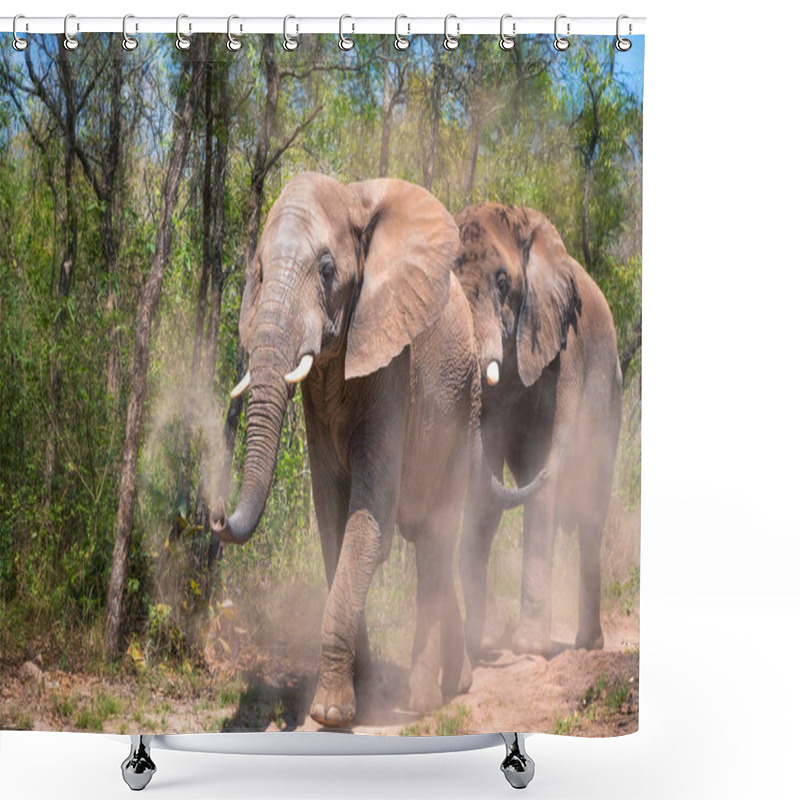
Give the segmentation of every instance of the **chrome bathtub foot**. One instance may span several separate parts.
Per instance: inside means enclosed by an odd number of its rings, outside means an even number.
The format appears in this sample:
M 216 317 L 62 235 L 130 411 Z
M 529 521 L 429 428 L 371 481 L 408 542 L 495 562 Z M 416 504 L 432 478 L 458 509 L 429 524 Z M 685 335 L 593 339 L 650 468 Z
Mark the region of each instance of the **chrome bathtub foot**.
M 524 745 L 524 735 L 517 733 L 502 733 L 506 748 L 506 756 L 501 765 L 501 769 L 510 785 L 518 790 L 527 787 L 534 776 L 535 768 L 534 762 L 526 752 Z
M 131 735 L 131 750 L 129 755 L 121 765 L 123 779 L 132 790 L 139 791 L 147 786 L 156 770 L 156 766 L 150 755 L 150 746 L 153 736 L 149 735 Z

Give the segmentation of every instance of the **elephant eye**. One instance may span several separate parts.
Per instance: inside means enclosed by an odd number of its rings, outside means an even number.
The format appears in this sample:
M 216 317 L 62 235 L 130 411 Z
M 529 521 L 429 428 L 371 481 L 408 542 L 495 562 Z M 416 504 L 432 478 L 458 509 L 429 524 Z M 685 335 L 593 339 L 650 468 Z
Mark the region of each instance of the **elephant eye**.
M 326 289 L 330 289 L 334 281 L 336 273 L 335 263 L 331 254 L 325 251 L 320 257 L 318 265 L 319 274 Z
M 510 280 L 508 274 L 504 269 L 499 269 L 495 276 L 495 282 L 501 303 L 505 300 L 510 290 Z

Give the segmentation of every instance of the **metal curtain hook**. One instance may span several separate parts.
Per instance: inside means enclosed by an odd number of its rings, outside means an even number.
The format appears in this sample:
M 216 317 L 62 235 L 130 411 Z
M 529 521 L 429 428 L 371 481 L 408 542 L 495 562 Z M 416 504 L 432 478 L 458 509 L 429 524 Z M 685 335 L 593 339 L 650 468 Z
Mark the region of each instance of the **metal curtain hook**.
M 18 20 L 25 19 L 25 15 L 18 14 L 13 19 L 12 31 L 13 33 L 13 39 L 12 46 L 17 51 L 24 51 L 28 45 L 28 40 L 19 36 L 17 30 Z M 25 29 L 27 33 L 28 25 L 29 24 L 25 23 Z
M 460 22 L 456 21 L 456 34 L 454 35 L 450 34 L 448 30 L 448 24 L 451 19 L 457 19 L 456 14 L 449 14 L 445 17 L 444 24 L 444 37 L 443 46 L 448 50 L 454 50 L 458 48 L 459 44 L 458 36 L 460 35 Z
M 188 49 L 191 45 L 191 40 L 182 34 L 180 28 L 181 19 L 189 18 L 187 14 L 179 14 L 176 19 L 176 39 L 175 44 L 176 48 L 182 51 Z M 188 27 L 191 33 L 191 23 Z
M 69 14 L 65 16 L 64 23 L 64 34 L 63 47 L 69 51 L 75 50 L 79 45 L 78 40 L 69 34 L 68 27 L 69 20 L 76 18 L 76 14 Z M 79 31 L 79 24 L 76 22 L 76 31 Z
M 133 14 L 128 14 L 123 17 L 122 30 L 122 47 L 127 51 L 131 51 L 137 48 L 138 44 L 138 40 L 128 35 L 127 30 L 127 23 L 129 19 L 135 18 Z M 136 30 L 138 30 L 138 22 L 136 25 Z
M 621 21 L 629 18 L 625 15 L 621 15 L 617 18 L 616 31 L 616 37 L 617 37 L 615 45 L 616 49 L 621 52 L 625 52 L 631 49 L 632 43 L 630 39 L 624 38 L 622 37 L 620 32 L 621 28 Z M 630 22 L 628 25 L 628 32 L 630 36 L 632 29 Z
M 228 39 L 226 45 L 227 49 L 231 52 L 235 52 L 241 49 L 242 45 L 241 40 L 234 36 L 232 32 L 232 21 L 240 18 L 236 15 L 232 15 L 228 17 L 227 28 L 227 35 Z M 240 26 L 240 33 L 241 31 L 241 24 Z
M 399 51 L 403 51 L 409 48 L 410 42 L 406 35 L 401 35 L 399 32 L 399 21 L 402 19 L 407 19 L 407 15 L 398 15 L 395 19 L 395 36 L 394 47 Z M 410 35 L 410 24 L 407 23 L 407 31 Z
M 352 16 L 345 14 L 340 17 L 339 24 L 339 48 L 344 51 L 348 51 L 352 49 L 355 43 L 353 39 L 345 36 L 343 32 L 343 25 L 345 20 L 352 20 Z M 351 22 L 351 33 L 354 32 L 354 23 Z
M 559 20 L 568 18 L 563 14 L 555 16 L 555 22 L 554 27 L 555 35 L 554 46 L 557 51 L 565 51 L 569 46 L 569 41 L 567 38 L 559 36 Z M 567 36 L 570 32 L 570 23 L 567 21 Z
M 296 50 L 299 44 L 298 38 L 289 34 L 288 31 L 288 24 L 289 20 L 295 20 L 296 17 L 289 15 L 284 18 L 283 29 L 283 48 L 287 51 L 292 51 Z M 295 29 L 296 33 L 299 32 L 299 26 L 295 25 Z
M 516 23 L 512 21 L 512 31 L 511 35 L 506 34 L 504 30 L 504 24 L 506 19 L 512 19 L 512 14 L 504 14 L 500 20 L 500 36 L 499 45 L 501 49 L 507 51 L 513 49 L 515 45 Z

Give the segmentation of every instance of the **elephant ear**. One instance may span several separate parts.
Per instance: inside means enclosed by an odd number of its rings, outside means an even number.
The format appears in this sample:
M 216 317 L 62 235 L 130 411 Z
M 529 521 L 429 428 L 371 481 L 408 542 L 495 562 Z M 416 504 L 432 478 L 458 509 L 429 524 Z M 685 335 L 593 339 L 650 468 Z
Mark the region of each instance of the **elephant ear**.
M 575 276 L 576 264 L 568 254 L 560 237 L 553 225 L 540 213 L 527 209 L 518 209 L 520 217 L 514 229 L 524 266 L 526 287 L 517 327 L 517 358 L 519 374 L 524 386 L 530 386 L 538 379 L 546 366 L 552 362 L 566 345 L 569 328 L 576 325 L 581 312 L 581 300 Z
M 353 195 L 352 220 L 359 246 L 360 291 L 350 321 L 345 364 L 345 378 L 350 379 L 370 374 L 388 365 L 416 337 L 434 323 L 444 309 L 449 293 L 451 269 L 460 250 L 458 228 L 447 210 L 425 189 L 404 181 L 392 179 L 378 179 L 351 184 L 349 188 Z

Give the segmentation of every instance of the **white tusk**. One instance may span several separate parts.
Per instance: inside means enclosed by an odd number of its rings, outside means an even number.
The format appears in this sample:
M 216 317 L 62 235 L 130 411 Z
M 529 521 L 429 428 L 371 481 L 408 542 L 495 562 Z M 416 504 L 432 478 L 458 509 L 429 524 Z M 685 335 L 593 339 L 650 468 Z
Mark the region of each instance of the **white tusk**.
M 250 385 L 251 381 L 251 374 L 249 370 L 248 371 L 241 381 L 234 387 L 230 394 L 231 399 L 235 399 L 241 395 L 247 390 Z
M 497 361 L 493 360 L 488 364 L 486 371 L 486 376 L 487 382 L 490 386 L 494 386 L 498 384 L 500 375 L 499 374 L 499 365 Z
M 289 373 L 284 376 L 286 383 L 295 384 L 301 382 L 309 373 L 313 364 L 313 354 L 304 354 L 295 370 Z

